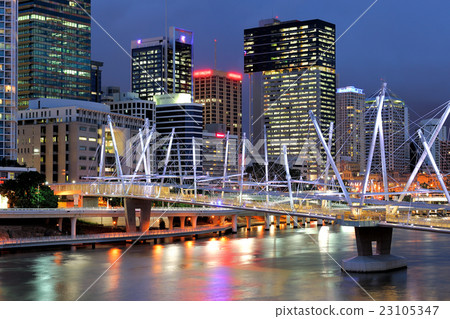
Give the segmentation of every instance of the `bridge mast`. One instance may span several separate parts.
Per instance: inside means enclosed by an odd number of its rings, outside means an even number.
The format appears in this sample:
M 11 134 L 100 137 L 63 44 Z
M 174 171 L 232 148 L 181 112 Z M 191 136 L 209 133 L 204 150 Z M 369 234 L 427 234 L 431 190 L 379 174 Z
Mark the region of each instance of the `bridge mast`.
M 428 153 L 424 152 L 423 152 L 410 176 L 410 177 L 406 184 L 402 194 L 399 197 L 398 202 L 401 202 L 404 198 L 406 194 L 414 180 L 422 165 Z M 448 102 L 446 109 L 438 124 L 433 133 L 428 143 L 430 147 L 433 145 L 442 128 L 450 113 L 450 102 Z M 393 213 L 394 214 L 398 211 L 398 206 L 394 207 L 392 214 Z
M 284 144 L 282 150 L 285 164 L 286 176 L 287 181 L 288 185 L 289 196 L 290 202 L 291 211 L 294 212 L 294 206 L 292 190 L 291 183 L 291 177 L 289 169 L 289 165 L 287 155 L 287 148 Z M 289 216 L 286 217 L 289 218 Z
M 244 131 L 242 141 L 242 152 L 241 157 L 242 155 L 241 162 L 241 176 L 239 186 L 240 191 L 239 196 L 239 204 L 242 205 L 242 201 L 243 185 L 244 174 L 245 166 L 245 145 L 246 135 Z
M 269 184 L 268 165 L 268 157 L 267 138 L 267 132 L 266 125 L 264 125 L 264 151 L 265 159 L 264 157 L 265 175 L 265 179 L 266 197 L 266 201 L 267 207 L 269 204 Z
M 328 190 L 327 189 L 327 187 L 329 171 L 330 163 L 328 157 L 327 160 L 325 171 L 324 182 L 325 180 L 324 191 Z M 332 145 L 332 141 L 334 125 L 334 121 L 330 123 L 329 131 L 328 148 L 331 149 Z
M 104 173 L 105 159 L 105 128 L 103 125 L 102 130 L 102 141 L 100 157 L 99 173 L 99 177 L 102 177 Z
M 167 166 L 169 161 L 173 140 L 175 128 L 173 128 L 171 133 L 168 147 L 164 164 L 163 172 L 161 180 L 161 183 L 159 188 L 158 197 L 160 196 L 162 187 L 164 182 L 164 178 L 167 170 Z
M 229 141 L 229 131 L 227 131 L 226 138 L 225 156 L 224 161 L 224 166 L 223 179 L 222 188 L 225 189 L 226 184 L 227 173 L 228 159 Z M 224 196 L 224 191 L 222 191 L 222 199 Z
M 116 142 L 115 137 L 114 131 L 112 123 L 111 117 L 108 115 L 107 119 L 109 127 L 110 127 L 111 135 L 114 149 L 116 165 L 118 177 L 119 177 L 122 179 L 122 183 L 123 183 L 123 179 L 122 178 L 123 175 L 122 168 L 120 163 L 120 159 Z
M 326 142 L 320 129 L 320 127 L 317 121 L 316 117 L 312 111 L 310 109 L 309 114 L 309 115 L 312 120 L 314 126 L 320 141 L 321 142 L 323 147 L 330 162 L 332 168 L 343 192 L 345 199 L 352 210 L 353 210 L 352 203 L 351 199 L 344 184 L 341 176 L 334 161 L 330 150 Z
M 195 194 L 194 195 L 196 200 L 197 198 L 197 169 L 196 152 L 196 148 L 195 137 L 192 137 L 192 142 L 193 160 L 194 178 L 194 190 Z

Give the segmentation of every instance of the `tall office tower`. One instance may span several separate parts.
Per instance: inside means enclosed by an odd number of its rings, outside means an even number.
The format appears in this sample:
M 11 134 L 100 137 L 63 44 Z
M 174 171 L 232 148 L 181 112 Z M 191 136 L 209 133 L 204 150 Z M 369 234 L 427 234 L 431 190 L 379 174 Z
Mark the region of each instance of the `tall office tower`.
M 131 83 L 133 92 L 138 93 L 141 99 L 153 100 L 154 95 L 158 95 L 176 93 L 185 93 L 192 94 L 193 41 L 193 32 L 173 27 L 170 30 L 168 40 L 164 37 L 160 37 L 136 40 L 131 42 L 132 66 Z
M 205 129 L 207 124 L 225 124 L 225 134 L 227 130 L 233 135 L 237 135 L 240 139 L 242 128 L 242 74 L 208 69 L 194 72 L 194 102 L 204 104 L 203 123 Z
M 419 125 L 422 130 L 423 134 L 427 141 L 429 141 L 438 124 L 440 120 L 439 118 L 430 118 L 419 121 Z M 439 133 L 435 142 L 430 148 L 431 151 L 436 163 L 439 165 L 440 161 L 439 158 L 441 154 L 440 150 L 441 142 L 447 141 L 447 130 L 446 126 L 443 126 Z M 421 154 L 424 150 L 423 144 L 417 136 L 416 142 Z M 429 157 L 427 156 L 424 162 L 424 164 L 431 168 L 432 166 L 431 162 Z
M 91 8 L 91 0 L 77 0 L 77 2 L 68 0 L 19 0 L 19 109 L 27 108 L 29 100 L 39 98 L 53 98 L 83 100 L 91 100 L 91 20 L 89 16 Z
M 0 39 L 0 93 L 1 97 L 0 102 L 0 158 L 16 160 L 17 156 L 17 121 L 16 117 L 17 113 L 17 72 L 18 68 L 17 59 L 17 13 L 18 15 L 17 1 L 12 0 L 10 1 L 0 1 L 0 15 L 1 21 L 0 31 L 2 35 Z
M 303 154 L 298 167 L 306 169 L 311 177 L 318 173 L 317 168 L 317 163 L 322 162 L 312 150 L 316 144 L 316 135 L 308 113 L 309 109 L 313 111 L 319 119 L 322 131 L 326 133 L 330 123 L 335 121 L 335 98 L 336 86 L 335 63 L 335 25 L 321 20 L 300 21 L 296 20 L 284 22 L 274 19 L 260 21 L 260 27 L 244 30 L 244 72 L 250 74 L 252 91 L 253 142 L 263 137 L 263 123 L 267 126 L 268 152 L 273 157 L 279 157 L 283 143 L 287 146 L 289 154 L 297 156 Z
M 450 172 L 450 141 L 438 141 L 438 140 L 435 142 L 439 142 L 440 146 L 439 149 L 440 153 L 439 160 L 436 160 L 436 163 L 439 163 L 439 167 L 441 171 L 441 173 L 449 174 Z
M 103 67 L 103 62 L 95 61 L 91 61 L 91 101 L 94 102 L 101 102 L 101 98 L 102 92 L 101 88 L 102 80 L 102 71 L 101 67 Z
M 341 170 L 347 170 L 343 168 L 355 167 L 355 173 L 364 171 L 365 157 L 365 131 L 364 124 L 365 102 L 365 95 L 362 89 L 359 89 L 352 86 L 342 88 L 338 88 L 336 96 L 336 123 L 335 127 L 336 145 L 336 161 Z
M 193 168 L 193 147 L 192 138 L 196 138 L 196 154 L 197 174 L 202 172 L 201 152 L 202 146 L 203 120 L 203 105 L 190 102 L 192 98 L 189 94 L 182 93 L 178 94 L 162 95 L 155 97 L 156 103 L 156 131 L 162 136 L 161 140 L 171 134 L 173 128 L 175 128 L 175 136 L 173 140 L 170 162 L 171 167 L 166 171 L 175 173 L 182 169 L 182 174 L 192 176 Z M 156 156 L 158 165 L 157 169 L 161 172 L 163 169 L 163 165 L 167 149 L 166 147 L 156 149 Z M 180 157 L 176 155 L 179 151 Z
M 382 118 L 386 159 L 386 167 L 388 172 L 408 172 L 410 168 L 409 122 L 409 118 L 408 109 L 404 101 L 390 91 L 387 91 L 382 110 Z M 367 160 L 370 151 L 370 147 L 377 114 L 376 95 L 366 99 L 365 126 L 365 151 Z M 381 172 L 382 167 L 379 144 L 379 136 L 377 139 L 371 170 L 373 172 Z

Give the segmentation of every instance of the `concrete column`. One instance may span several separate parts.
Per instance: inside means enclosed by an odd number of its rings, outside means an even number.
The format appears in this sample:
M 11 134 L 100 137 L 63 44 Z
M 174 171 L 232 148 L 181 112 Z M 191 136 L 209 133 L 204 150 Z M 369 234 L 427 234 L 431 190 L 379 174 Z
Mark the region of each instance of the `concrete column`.
M 247 224 L 247 230 L 250 230 L 251 224 L 251 216 L 247 216 L 246 218 Z
M 323 224 L 323 220 L 321 219 L 317 219 L 317 226 L 322 226 Z
M 173 217 L 168 217 L 169 224 L 168 227 L 169 225 L 169 230 L 173 230 L 173 223 L 174 217 L 172 216 Z
M 191 223 L 193 228 L 196 228 L 197 226 L 197 222 L 198 216 L 192 216 L 191 219 Z
M 302 219 L 302 224 L 306 225 L 306 219 L 304 216 Z
M 118 222 L 118 217 L 112 217 L 112 220 L 113 228 L 117 228 Z
M 348 271 L 361 272 L 369 272 L 386 271 L 406 267 L 406 258 L 395 256 L 390 254 L 392 235 L 392 228 L 378 227 L 355 227 L 355 233 L 357 246 L 358 256 L 353 258 L 347 259 L 342 261 L 343 268 Z M 376 250 L 374 255 L 372 249 L 372 242 L 376 242 Z
M 79 194 L 75 194 L 73 195 L 74 201 L 74 207 L 80 207 L 82 206 L 78 204 L 80 204 L 80 196 Z
M 224 225 L 225 221 L 225 216 L 220 216 L 219 221 L 220 219 L 220 225 Z
M 61 233 L 62 232 L 63 218 L 59 218 L 58 221 L 58 229 Z
M 276 217 L 276 227 L 279 228 L 280 228 L 280 221 L 281 217 L 282 216 L 278 215 Z
M 75 217 L 71 218 L 71 236 L 72 238 L 76 238 L 76 225 L 77 219 L 78 218 Z
M 291 217 L 288 215 L 286 215 L 286 225 L 290 225 Z
M 183 229 L 185 228 L 185 221 L 186 217 L 182 216 L 181 218 L 180 216 L 180 228 Z
M 232 215 L 232 233 L 237 233 L 237 215 Z
M 298 228 L 298 216 L 293 216 L 293 224 L 294 224 L 293 228 Z
M 142 199 L 137 199 L 125 198 L 124 202 L 125 204 L 125 210 L 126 232 L 136 232 L 136 209 L 140 207 L 140 227 L 141 231 L 145 231 L 149 229 L 150 223 L 151 210 L 152 202 L 148 200 Z
M 265 216 L 265 229 L 266 231 L 270 230 L 271 220 L 270 215 L 268 214 L 263 215 Z

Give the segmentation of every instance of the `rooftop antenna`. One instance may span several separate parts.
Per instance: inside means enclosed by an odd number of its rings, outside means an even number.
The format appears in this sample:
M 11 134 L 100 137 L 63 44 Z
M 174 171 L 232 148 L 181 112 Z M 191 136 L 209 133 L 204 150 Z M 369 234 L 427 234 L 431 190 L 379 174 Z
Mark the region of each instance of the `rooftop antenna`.
M 218 69 L 216 68 L 217 64 L 217 41 L 218 40 L 214 39 L 214 70 Z

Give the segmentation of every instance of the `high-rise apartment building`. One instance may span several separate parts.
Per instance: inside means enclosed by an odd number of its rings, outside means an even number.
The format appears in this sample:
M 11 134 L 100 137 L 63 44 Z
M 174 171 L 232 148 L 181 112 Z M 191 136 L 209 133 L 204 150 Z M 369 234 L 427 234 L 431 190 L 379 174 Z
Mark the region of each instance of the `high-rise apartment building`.
M 195 71 L 193 75 L 194 79 L 194 102 L 199 103 L 204 105 L 203 120 L 203 124 L 205 129 L 207 124 L 223 124 L 225 127 L 225 134 L 227 130 L 233 135 L 241 136 L 242 118 L 242 75 L 234 72 L 226 72 L 209 69 Z
M 408 172 L 410 168 L 409 122 L 409 118 L 408 109 L 404 101 L 390 91 L 387 91 L 382 110 L 382 118 L 386 159 L 386 169 L 390 172 Z M 370 147 L 377 114 L 376 95 L 366 99 L 365 126 L 365 158 L 367 159 L 370 151 Z M 371 170 L 373 172 L 381 172 L 382 167 L 379 144 L 379 137 L 377 140 Z
M 101 67 L 103 67 L 103 62 L 97 61 L 91 61 L 91 101 L 94 102 L 101 102 L 102 88 L 102 71 Z
M 316 143 L 311 141 L 317 138 L 308 113 L 311 109 L 319 119 L 321 128 L 324 134 L 329 127 L 330 122 L 335 122 L 335 97 L 336 87 L 335 64 L 335 25 L 321 20 L 300 21 L 296 20 L 283 22 L 276 19 L 262 20 L 259 27 L 244 30 L 244 72 L 250 74 L 253 100 L 252 106 L 253 142 L 263 137 L 262 131 L 263 123 L 267 126 L 268 152 L 273 157 L 279 157 L 283 143 L 287 146 L 290 155 L 296 155 L 303 154 L 302 163 L 297 163 L 300 168 L 305 168 L 311 176 L 318 173 L 317 168 L 317 163 L 322 161 L 317 158 L 317 153 L 312 155 L 311 150 Z
M 159 95 L 177 93 L 185 93 L 192 94 L 193 40 L 193 32 L 171 26 L 168 39 L 164 37 L 160 37 L 136 40 L 131 43 L 132 64 L 131 83 L 133 92 L 138 93 L 141 99 L 153 100 L 154 95 Z
M 359 89 L 352 86 L 342 88 L 338 88 L 336 96 L 336 123 L 335 127 L 336 145 L 336 161 L 339 167 L 345 166 L 345 164 L 350 163 L 358 164 L 358 172 L 364 171 L 365 157 L 365 135 L 364 116 L 366 108 L 365 105 L 365 95 L 362 89 Z
M 75 1 L 65 0 L 54 1 L 50 0 L 19 0 L 19 7 L 19 108 L 27 108 L 29 100 L 39 98 L 52 98 L 84 100 L 91 100 L 91 20 L 89 16 L 91 8 L 91 0 L 79 0 Z
M 0 126 L 0 158 L 16 160 L 17 156 L 17 121 L 16 117 L 17 113 L 17 71 L 18 67 L 17 60 L 17 21 L 18 9 L 17 5 L 18 1 L 12 0 L 0 1 L 0 16 L 1 20 L 0 29 L 1 34 L 0 41 Z

